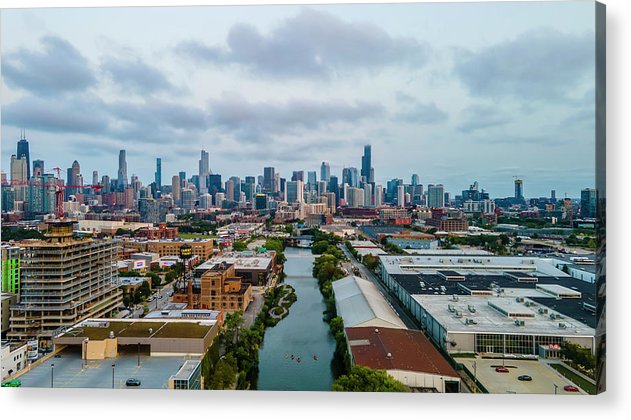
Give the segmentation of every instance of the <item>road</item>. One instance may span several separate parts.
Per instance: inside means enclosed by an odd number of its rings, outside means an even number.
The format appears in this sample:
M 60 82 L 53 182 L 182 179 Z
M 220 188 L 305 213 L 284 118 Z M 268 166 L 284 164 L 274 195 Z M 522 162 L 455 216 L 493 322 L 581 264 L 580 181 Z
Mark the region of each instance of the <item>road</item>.
M 411 329 L 420 329 L 420 325 L 412 318 L 407 313 L 397 298 L 390 293 L 380 281 L 374 273 L 369 270 L 366 266 L 358 261 L 347 249 L 343 244 L 339 244 L 338 246 L 350 261 L 350 263 L 346 263 L 347 266 L 350 265 L 358 268 L 360 273 L 359 277 L 370 281 L 377 286 L 381 293 L 389 303 L 406 326 Z M 352 269 L 347 268 L 348 273 L 352 273 Z

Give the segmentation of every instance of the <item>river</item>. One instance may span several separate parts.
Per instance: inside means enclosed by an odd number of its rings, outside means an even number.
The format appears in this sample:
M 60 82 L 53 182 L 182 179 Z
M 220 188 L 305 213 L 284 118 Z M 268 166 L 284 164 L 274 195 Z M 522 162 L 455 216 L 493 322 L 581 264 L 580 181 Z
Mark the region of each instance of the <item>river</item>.
M 331 366 L 335 349 L 335 341 L 330 333 L 328 324 L 323 321 L 323 312 L 326 308 L 316 280 L 312 275 L 312 265 L 315 257 L 310 249 L 288 248 L 284 252 L 287 259 L 284 268 L 286 276 L 285 282 L 295 288 L 298 300 L 291 306 L 288 316 L 273 327 L 266 330 L 263 344 L 259 353 L 259 372 L 257 390 L 278 390 L 329 391 L 333 382 Z

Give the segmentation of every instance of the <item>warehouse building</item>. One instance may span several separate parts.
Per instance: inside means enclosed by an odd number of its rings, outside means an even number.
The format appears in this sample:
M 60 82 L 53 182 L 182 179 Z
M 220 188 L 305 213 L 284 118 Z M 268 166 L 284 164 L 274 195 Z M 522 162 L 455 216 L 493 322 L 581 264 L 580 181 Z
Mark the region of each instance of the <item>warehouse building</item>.
M 337 314 L 342 317 L 346 327 L 375 327 L 406 328 L 406 327 L 373 283 L 355 276 L 348 276 L 344 278 L 333 282 L 333 287 Z
M 449 353 L 466 352 L 521 355 L 520 357 L 549 357 L 548 349 L 565 341 L 576 343 L 595 351 L 594 346 L 596 297 L 593 285 L 575 279 L 558 269 L 546 259 L 529 257 L 479 257 L 419 256 L 410 257 L 382 256 L 380 260 L 382 281 L 400 300 L 437 346 Z

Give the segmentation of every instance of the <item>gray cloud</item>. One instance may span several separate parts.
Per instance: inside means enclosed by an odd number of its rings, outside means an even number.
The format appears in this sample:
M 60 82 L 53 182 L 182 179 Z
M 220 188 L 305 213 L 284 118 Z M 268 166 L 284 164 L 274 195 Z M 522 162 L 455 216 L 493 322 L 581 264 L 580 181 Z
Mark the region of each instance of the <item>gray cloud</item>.
M 111 79 L 111 80 L 123 90 L 141 94 L 148 94 L 160 91 L 172 91 L 174 87 L 159 70 L 154 67 L 150 66 L 137 57 L 132 59 L 120 59 L 112 57 L 106 57 L 102 62 L 100 67 Z
M 226 40 L 227 46 L 208 46 L 196 41 L 190 41 L 179 44 L 176 51 L 200 60 L 220 64 L 240 64 L 253 74 L 274 78 L 294 78 L 307 77 L 330 78 L 344 73 L 355 74 L 358 69 L 374 70 L 393 65 L 422 66 L 427 60 L 429 53 L 429 46 L 412 38 L 392 37 L 380 27 L 371 23 L 345 22 L 331 14 L 304 8 L 297 16 L 285 20 L 269 34 L 261 34 L 256 27 L 248 24 L 235 24 L 231 29 Z
M 74 46 L 65 40 L 56 36 L 44 36 L 40 41 L 43 47 L 41 51 L 35 51 L 23 49 L 7 53 L 2 60 L 2 72 L 8 86 L 22 88 L 39 95 L 47 95 L 70 91 L 80 91 L 96 84 L 96 79 L 87 60 Z
M 475 105 L 467 108 L 461 113 L 462 120 L 457 127 L 459 131 L 467 133 L 482 129 L 503 125 L 511 121 L 509 117 L 495 106 L 479 105 Z
M 233 133 L 241 140 L 248 142 L 268 141 L 272 135 L 278 134 L 295 133 L 302 129 L 320 129 L 335 123 L 354 123 L 366 118 L 380 115 L 385 112 L 381 105 L 367 102 L 356 102 L 352 104 L 341 101 L 316 101 L 308 99 L 291 99 L 285 102 L 250 102 L 238 95 L 225 95 L 209 103 L 211 125 Z
M 476 52 L 461 51 L 454 69 L 456 74 L 474 96 L 491 97 L 507 96 L 525 100 L 540 100 L 569 101 L 574 89 L 581 86 L 582 82 L 593 80 L 595 53 L 594 34 L 589 32 L 580 35 L 566 34 L 550 29 L 542 29 L 525 33 L 511 40 L 494 45 Z
M 408 123 L 423 124 L 430 124 L 444 121 L 448 119 L 448 114 L 437 107 L 435 103 L 431 102 L 432 103 L 416 103 L 395 115 L 395 119 Z
M 57 133 L 74 133 L 97 134 L 105 132 L 108 126 L 108 113 L 103 102 L 96 98 L 67 98 L 63 101 L 47 98 L 39 98 L 30 96 L 20 99 L 15 102 L 3 106 L 2 119 L 3 124 L 7 125 Z
M 30 96 L 4 106 L 2 120 L 6 126 L 26 127 L 47 132 L 92 135 L 142 143 L 166 144 L 186 139 L 193 135 L 197 135 L 208 128 L 207 115 L 204 110 L 172 103 L 149 99 L 142 103 L 119 101 L 107 103 L 94 96 L 87 95 L 71 95 L 60 101 L 56 98 L 39 98 Z

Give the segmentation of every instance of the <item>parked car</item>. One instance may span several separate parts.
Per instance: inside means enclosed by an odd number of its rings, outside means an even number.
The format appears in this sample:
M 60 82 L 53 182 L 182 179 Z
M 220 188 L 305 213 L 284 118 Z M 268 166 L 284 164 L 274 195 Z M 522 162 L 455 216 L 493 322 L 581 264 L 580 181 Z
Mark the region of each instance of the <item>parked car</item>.
M 528 375 L 519 375 L 517 379 L 521 381 L 532 381 L 532 377 Z
M 2 382 L 1 386 L 4 387 L 20 387 L 21 385 L 21 381 L 17 379 L 13 379 L 15 380 L 10 380 L 3 382 Z
M 565 385 L 563 389 L 568 392 L 579 392 L 579 389 L 577 387 L 570 385 Z
M 141 385 L 141 381 L 139 379 L 133 378 L 128 378 L 126 382 L 126 386 L 139 386 Z
M 501 373 L 507 373 L 510 371 L 507 368 L 503 367 L 496 367 L 495 371 Z

